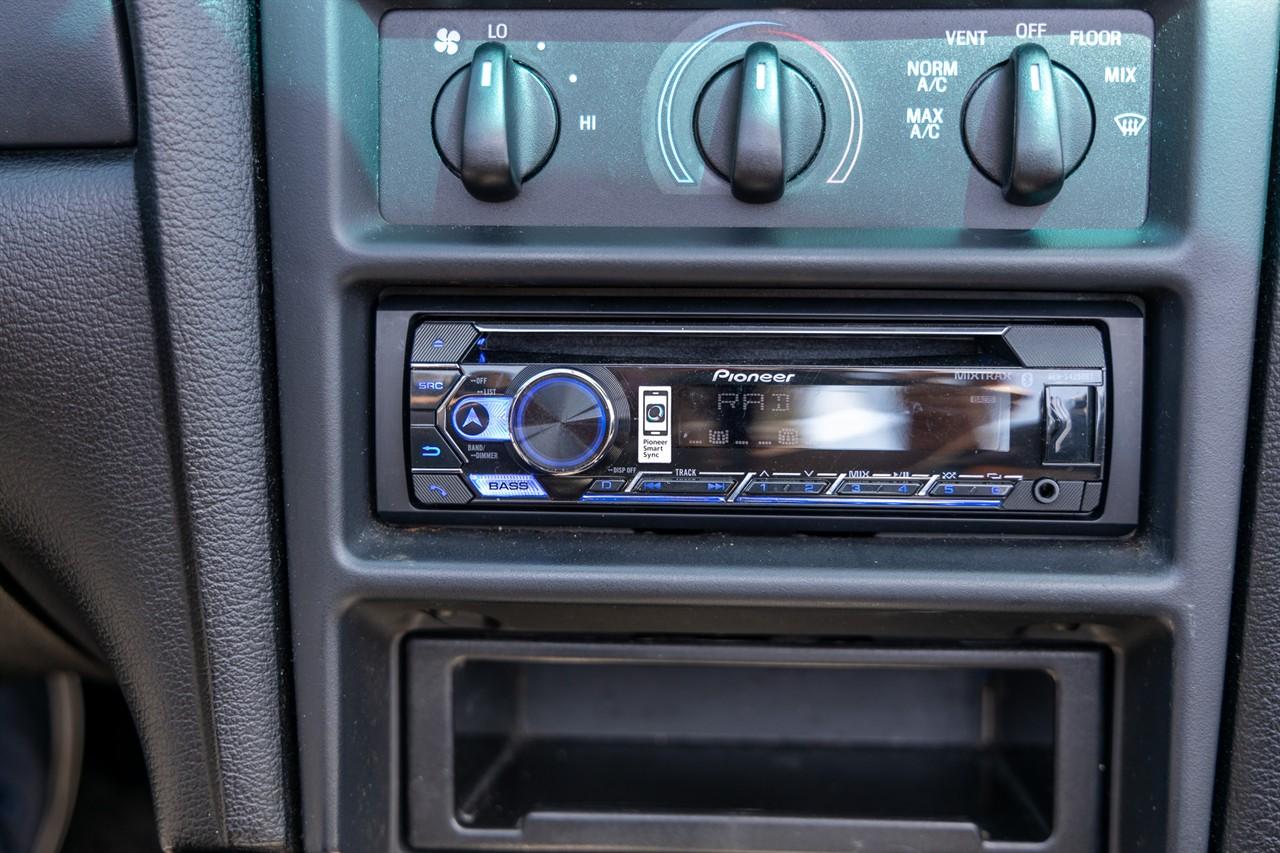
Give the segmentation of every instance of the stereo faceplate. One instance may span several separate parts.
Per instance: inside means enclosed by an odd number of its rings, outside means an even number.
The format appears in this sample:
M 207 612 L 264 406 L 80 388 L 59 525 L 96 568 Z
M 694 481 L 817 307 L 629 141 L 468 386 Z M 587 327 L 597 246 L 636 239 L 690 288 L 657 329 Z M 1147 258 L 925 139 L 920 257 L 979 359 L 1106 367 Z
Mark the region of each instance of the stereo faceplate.
M 399 358 L 395 387 L 381 386 L 378 394 L 397 399 L 398 443 L 380 448 L 379 467 L 398 466 L 403 494 L 378 496 L 382 508 L 458 520 L 476 513 L 624 521 L 638 513 L 690 519 L 801 516 L 817 519 L 884 518 L 1094 521 L 1130 508 L 1109 506 L 1113 441 L 1133 442 L 1137 397 L 1115 396 L 1117 384 L 1133 390 L 1133 364 L 1117 371 L 1106 357 L 1118 328 L 1136 320 L 936 322 L 926 320 L 798 323 L 561 320 L 438 316 L 405 311 L 397 327 Z M 1119 488 L 1120 500 L 1137 489 Z

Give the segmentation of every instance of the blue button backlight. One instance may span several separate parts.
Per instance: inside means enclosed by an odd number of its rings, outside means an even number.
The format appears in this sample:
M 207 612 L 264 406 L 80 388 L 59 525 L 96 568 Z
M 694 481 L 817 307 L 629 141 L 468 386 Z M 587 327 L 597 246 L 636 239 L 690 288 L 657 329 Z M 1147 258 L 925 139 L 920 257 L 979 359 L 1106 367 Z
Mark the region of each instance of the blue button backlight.
M 500 499 L 544 499 L 549 496 L 535 476 L 526 474 L 470 474 L 469 478 L 478 495 L 483 498 Z
M 504 396 L 468 396 L 457 400 L 452 407 L 452 425 L 454 433 L 464 442 L 493 442 L 510 440 L 509 417 L 512 398 Z

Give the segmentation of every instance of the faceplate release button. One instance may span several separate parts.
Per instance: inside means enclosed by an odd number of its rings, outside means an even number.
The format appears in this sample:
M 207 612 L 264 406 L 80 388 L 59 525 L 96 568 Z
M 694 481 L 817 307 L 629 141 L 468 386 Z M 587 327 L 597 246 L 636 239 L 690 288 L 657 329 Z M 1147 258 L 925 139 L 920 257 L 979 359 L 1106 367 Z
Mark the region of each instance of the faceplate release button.
M 1095 463 L 1095 414 L 1096 410 L 1095 389 L 1089 386 L 1050 386 L 1045 388 L 1044 421 L 1045 426 L 1044 443 L 1044 463 L 1049 464 L 1082 464 L 1087 465 Z
M 459 362 L 471 347 L 478 335 L 473 325 L 462 323 L 436 323 L 426 322 L 416 328 L 410 357 L 413 364 L 446 364 Z

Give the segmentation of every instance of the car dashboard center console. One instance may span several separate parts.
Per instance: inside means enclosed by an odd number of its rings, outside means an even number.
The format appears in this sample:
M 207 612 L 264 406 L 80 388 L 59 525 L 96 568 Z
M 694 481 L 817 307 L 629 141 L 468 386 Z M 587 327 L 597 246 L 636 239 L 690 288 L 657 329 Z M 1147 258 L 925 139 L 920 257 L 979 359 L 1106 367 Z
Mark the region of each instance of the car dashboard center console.
M 1147 0 L 1132 4 L 825 3 L 731 4 L 301 0 L 262 8 L 282 460 L 301 757 L 302 835 L 306 850 L 882 851 L 1091 853 L 1206 849 L 1227 647 L 1280 13 L 1269 0 Z

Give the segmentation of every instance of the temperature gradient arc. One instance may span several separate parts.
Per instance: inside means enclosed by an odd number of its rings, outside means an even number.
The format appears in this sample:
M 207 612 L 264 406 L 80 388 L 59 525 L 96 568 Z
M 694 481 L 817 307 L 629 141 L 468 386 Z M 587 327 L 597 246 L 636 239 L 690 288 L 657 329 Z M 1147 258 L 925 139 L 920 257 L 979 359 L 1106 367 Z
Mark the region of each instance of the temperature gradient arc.
M 660 90 L 656 121 L 659 150 L 668 171 L 676 184 L 691 185 L 696 182 L 681 158 L 675 138 L 673 115 L 676 93 L 690 64 L 712 42 L 730 33 L 752 27 L 765 28 L 766 35 L 792 40 L 811 48 L 831 66 L 842 86 L 849 117 L 849 128 L 840 159 L 824 183 L 838 185 L 847 182 L 860 154 L 863 137 L 863 113 L 861 99 L 851 75 L 841 62 L 823 45 L 801 34 L 778 28 L 783 25 L 776 21 L 754 20 L 727 25 L 711 32 L 691 44 L 678 58 L 668 73 Z

